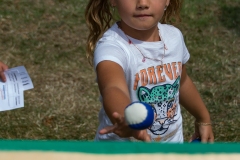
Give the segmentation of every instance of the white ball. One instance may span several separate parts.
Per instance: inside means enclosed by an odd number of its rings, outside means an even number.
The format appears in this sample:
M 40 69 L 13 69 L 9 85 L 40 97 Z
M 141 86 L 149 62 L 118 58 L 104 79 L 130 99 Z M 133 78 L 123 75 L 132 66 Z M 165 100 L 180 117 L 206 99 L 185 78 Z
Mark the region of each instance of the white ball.
M 146 103 L 140 102 L 134 102 L 130 104 L 125 108 L 124 115 L 125 113 L 125 119 L 130 128 L 138 130 L 141 130 L 149 128 L 153 123 L 154 119 L 154 112 L 152 106 Z

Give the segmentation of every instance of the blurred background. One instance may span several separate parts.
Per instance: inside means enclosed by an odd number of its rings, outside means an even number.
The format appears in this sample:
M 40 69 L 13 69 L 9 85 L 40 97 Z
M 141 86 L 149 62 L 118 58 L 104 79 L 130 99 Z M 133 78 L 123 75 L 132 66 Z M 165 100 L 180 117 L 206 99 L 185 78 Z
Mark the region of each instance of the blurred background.
M 10 68 L 18 66 L 25 66 L 33 82 L 35 88 L 24 92 L 25 102 L 24 108 L 4 112 L 0 112 L 0 139 L 29 139 L 42 140 L 46 139 L 59 140 L 82 140 L 92 141 L 94 137 L 98 123 L 98 112 L 101 106 L 98 100 L 99 94 L 97 85 L 95 81 L 95 74 L 93 68 L 87 62 L 85 50 L 85 44 L 88 32 L 85 24 L 84 15 L 87 0 L 0 0 L 0 61 L 6 63 Z M 198 89 L 211 114 L 216 142 L 236 142 L 240 141 L 240 38 L 240 0 L 185 0 L 182 11 L 182 22 L 177 26 L 183 33 L 187 47 L 190 51 L 191 57 L 187 65 L 188 72 Z M 194 118 L 182 108 L 185 142 L 189 139 L 194 130 Z

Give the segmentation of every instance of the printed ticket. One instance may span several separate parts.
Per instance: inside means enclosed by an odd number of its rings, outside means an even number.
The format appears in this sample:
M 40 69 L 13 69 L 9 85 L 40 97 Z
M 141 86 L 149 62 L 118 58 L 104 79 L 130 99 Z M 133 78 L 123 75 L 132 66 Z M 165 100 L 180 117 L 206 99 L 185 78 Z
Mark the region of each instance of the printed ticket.
M 24 91 L 34 88 L 32 81 L 25 67 L 23 66 L 18 66 L 20 67 L 11 68 L 4 72 L 5 75 L 7 80 L 5 81 L 7 82 L 2 82 L 0 79 L 0 111 L 12 110 L 13 109 L 24 107 Z

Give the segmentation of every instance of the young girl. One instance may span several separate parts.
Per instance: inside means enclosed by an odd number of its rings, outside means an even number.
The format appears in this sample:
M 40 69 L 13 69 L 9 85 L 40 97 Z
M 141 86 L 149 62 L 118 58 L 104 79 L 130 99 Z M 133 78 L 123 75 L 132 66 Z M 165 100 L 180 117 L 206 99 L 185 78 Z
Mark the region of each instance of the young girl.
M 100 123 L 95 138 L 96 141 L 103 141 L 107 140 L 114 141 L 127 141 L 135 139 L 145 141 L 178 142 L 183 142 L 182 119 L 180 108 L 180 104 L 184 106 L 195 118 L 195 132 L 191 139 L 200 138 L 202 142 L 213 142 L 214 140 L 209 113 L 204 104 L 192 81 L 187 74 L 185 65 L 190 56 L 183 39 L 181 32 L 173 26 L 165 24 L 173 18 L 178 21 L 180 18 L 179 14 L 181 5 L 181 0 L 90 0 L 86 9 L 86 21 L 90 32 L 88 37 L 87 46 L 88 58 L 93 62 L 101 95 L 102 108 L 99 114 L 99 119 Z M 154 123 L 149 129 L 143 130 L 134 130 L 128 127 L 124 119 L 124 110 L 127 105 L 135 101 L 139 101 L 148 103 L 153 106 L 156 115 Z M 120 19 L 110 27 L 113 16 L 115 10 L 117 9 Z
M 6 78 L 4 74 L 4 71 L 8 69 L 8 66 L 3 63 L 0 61 L 0 80 L 3 80 L 1 81 L 6 82 Z

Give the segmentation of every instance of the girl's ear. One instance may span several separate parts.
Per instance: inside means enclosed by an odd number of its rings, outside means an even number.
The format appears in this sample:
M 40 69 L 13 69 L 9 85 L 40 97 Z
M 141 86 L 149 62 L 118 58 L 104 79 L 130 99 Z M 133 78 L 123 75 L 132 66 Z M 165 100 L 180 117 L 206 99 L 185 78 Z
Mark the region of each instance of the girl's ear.
M 170 0 L 167 0 L 166 2 L 166 6 L 169 6 L 170 2 Z

